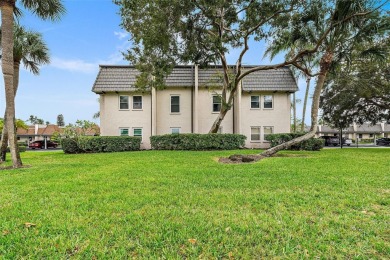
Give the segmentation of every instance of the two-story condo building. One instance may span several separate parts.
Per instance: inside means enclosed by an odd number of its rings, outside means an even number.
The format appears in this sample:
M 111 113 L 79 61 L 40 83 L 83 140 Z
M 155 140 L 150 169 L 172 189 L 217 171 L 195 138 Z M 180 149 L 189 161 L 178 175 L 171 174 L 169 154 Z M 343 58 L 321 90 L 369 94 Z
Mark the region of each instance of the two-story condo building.
M 150 149 L 150 136 L 174 133 L 208 133 L 220 110 L 221 106 L 220 98 L 222 69 L 219 65 L 207 68 L 200 68 L 196 65 L 192 66 L 176 66 L 166 80 L 166 88 L 162 90 L 153 88 L 143 91 L 138 90 L 134 85 L 139 72 L 132 66 L 101 66 L 92 91 L 100 95 L 100 130 L 102 136 L 114 136 L 123 135 L 138 136 L 142 138 L 141 148 Z M 268 142 L 264 139 L 267 134 L 290 132 L 290 114 L 291 102 L 290 95 L 299 89 L 289 67 L 284 67 L 279 69 L 253 72 L 243 79 L 235 96 L 233 107 L 227 114 L 221 125 L 219 133 L 238 133 L 247 136 L 246 147 L 251 148 L 265 148 L 269 146 Z M 242 69 L 248 69 L 254 66 L 247 66 Z

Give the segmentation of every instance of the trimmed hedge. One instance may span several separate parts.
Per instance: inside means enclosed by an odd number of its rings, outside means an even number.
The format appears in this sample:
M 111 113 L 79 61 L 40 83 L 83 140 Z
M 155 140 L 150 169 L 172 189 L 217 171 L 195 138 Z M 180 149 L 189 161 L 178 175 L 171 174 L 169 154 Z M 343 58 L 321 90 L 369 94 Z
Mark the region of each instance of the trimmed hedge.
M 151 136 L 150 138 L 152 149 L 159 150 L 230 150 L 242 148 L 245 144 L 246 136 L 237 134 L 165 134 L 167 135 Z
M 19 152 L 26 152 L 27 148 L 27 146 L 18 144 L 19 150 Z M 10 152 L 10 147 L 7 147 L 6 152 Z
M 310 138 L 310 139 L 303 141 L 296 145 L 291 146 L 288 150 L 302 150 L 313 151 L 317 151 L 321 150 L 324 146 L 324 139 L 316 138 Z M 270 142 L 271 147 L 278 145 L 304 135 L 306 133 L 282 133 L 280 134 L 271 134 L 267 135 L 265 139 Z
M 137 137 L 123 136 L 84 136 L 77 138 L 66 138 L 61 141 L 63 151 L 66 153 L 91 153 L 114 152 L 131 151 L 140 150 L 141 138 Z

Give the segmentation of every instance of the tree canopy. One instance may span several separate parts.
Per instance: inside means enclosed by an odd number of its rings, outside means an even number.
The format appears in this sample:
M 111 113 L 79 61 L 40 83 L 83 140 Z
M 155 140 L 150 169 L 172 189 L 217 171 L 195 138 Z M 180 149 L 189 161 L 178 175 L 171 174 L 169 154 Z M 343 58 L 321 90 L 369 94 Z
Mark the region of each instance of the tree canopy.
M 353 54 L 354 59 L 347 63 L 341 63 L 330 74 L 321 97 L 321 108 L 323 112 L 323 118 L 326 123 L 338 127 L 344 127 L 354 122 L 360 124 L 367 122 L 374 124 L 383 121 L 390 121 L 390 44 L 390 40 L 387 36 L 387 39 L 382 39 L 376 44 L 368 48 L 364 48 L 356 49 Z M 378 55 L 372 56 L 373 51 Z M 378 60 L 378 56 L 383 58 Z
M 122 25 L 131 35 L 132 47 L 126 54 L 126 58 L 141 71 L 136 84 L 140 88 L 151 86 L 164 87 L 164 77 L 169 74 L 175 64 L 196 63 L 202 65 L 217 63 L 222 65 L 223 71 L 222 108 L 210 131 L 216 133 L 227 111 L 231 108 L 240 81 L 247 75 L 255 71 L 273 69 L 288 65 L 294 66 L 310 76 L 317 76 L 313 97 L 310 133 L 269 150 L 262 155 L 269 156 L 278 151 L 313 136 L 316 130 L 320 95 L 328 74 L 334 66 L 347 61 L 359 42 L 370 42 L 390 28 L 384 20 L 385 14 L 381 8 L 386 1 L 376 0 L 308 0 L 304 1 L 294 0 L 221 0 L 214 1 L 196 0 L 191 1 L 171 0 L 154 1 L 150 0 L 113 0 L 121 7 Z M 242 66 L 243 58 L 250 47 L 251 42 L 266 41 L 275 47 L 270 52 L 271 56 L 286 51 L 289 55 L 283 63 L 255 67 L 244 70 Z M 239 50 L 234 68 L 228 66 L 226 56 L 233 49 Z M 309 59 L 318 61 L 318 71 L 312 72 L 306 65 Z

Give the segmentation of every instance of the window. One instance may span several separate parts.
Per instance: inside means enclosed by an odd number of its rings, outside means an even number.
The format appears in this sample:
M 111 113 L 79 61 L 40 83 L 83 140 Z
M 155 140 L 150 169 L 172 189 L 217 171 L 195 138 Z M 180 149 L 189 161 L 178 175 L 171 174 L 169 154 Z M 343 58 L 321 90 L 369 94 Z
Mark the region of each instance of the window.
M 133 109 L 136 110 L 141 110 L 142 108 L 142 96 L 133 96 Z
M 180 96 L 171 96 L 171 113 L 180 113 Z
M 119 96 L 120 109 L 123 110 L 129 109 L 129 97 L 127 96 Z
M 120 136 L 128 136 L 129 134 L 129 129 L 127 128 L 120 128 L 119 130 L 120 132 Z
M 251 107 L 252 109 L 256 109 L 260 108 L 260 96 L 251 96 Z
M 171 133 L 174 134 L 179 134 L 180 132 L 180 128 L 176 127 L 172 128 L 171 129 Z
M 251 141 L 260 141 L 260 127 L 251 127 Z
M 142 139 L 142 128 L 133 128 L 133 136 L 136 137 L 141 137 L 141 141 Z
M 370 133 L 372 134 L 369 134 L 369 137 L 372 138 L 374 137 L 374 134 Z
M 363 138 L 363 134 L 358 134 L 358 138 L 362 139 Z
M 264 95 L 264 102 L 263 107 L 266 109 L 272 109 L 273 107 L 273 96 L 271 95 Z
M 222 101 L 220 96 L 213 96 L 213 112 L 220 112 L 222 104 Z
M 265 126 L 264 129 L 264 140 L 267 141 L 266 138 L 266 136 L 270 135 L 268 134 L 273 134 L 273 127 L 269 126 Z

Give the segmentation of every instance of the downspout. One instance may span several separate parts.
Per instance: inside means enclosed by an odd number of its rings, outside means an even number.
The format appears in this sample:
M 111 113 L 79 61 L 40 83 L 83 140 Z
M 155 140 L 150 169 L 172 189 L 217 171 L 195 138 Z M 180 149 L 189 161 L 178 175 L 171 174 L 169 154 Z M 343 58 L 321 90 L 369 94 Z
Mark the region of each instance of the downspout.
M 194 66 L 192 66 L 192 78 L 193 86 L 191 86 L 191 133 L 194 133 L 194 87 L 195 89 L 194 82 L 194 75 L 195 71 L 194 70 Z

